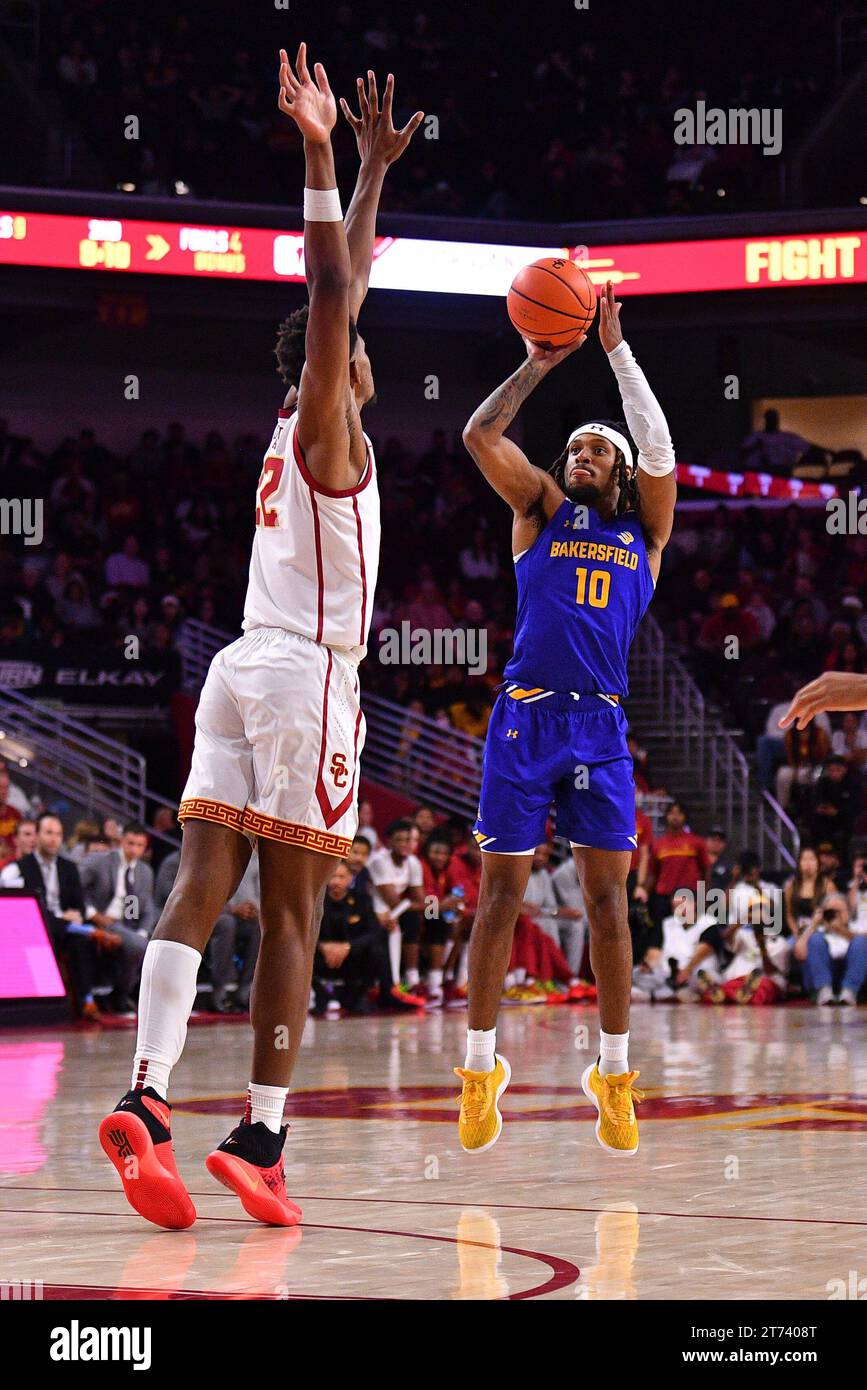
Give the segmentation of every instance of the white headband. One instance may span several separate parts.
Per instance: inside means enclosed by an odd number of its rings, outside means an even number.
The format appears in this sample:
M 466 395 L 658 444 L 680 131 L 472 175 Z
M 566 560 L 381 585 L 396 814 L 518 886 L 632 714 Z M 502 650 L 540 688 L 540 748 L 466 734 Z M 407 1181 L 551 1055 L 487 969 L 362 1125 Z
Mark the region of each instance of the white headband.
M 634 465 L 632 449 L 626 437 L 618 431 L 604 424 L 591 422 L 583 424 L 572 432 L 567 442 L 567 451 L 575 438 L 584 433 L 593 433 L 605 438 L 611 442 L 623 453 L 627 469 L 630 474 L 634 471 Z

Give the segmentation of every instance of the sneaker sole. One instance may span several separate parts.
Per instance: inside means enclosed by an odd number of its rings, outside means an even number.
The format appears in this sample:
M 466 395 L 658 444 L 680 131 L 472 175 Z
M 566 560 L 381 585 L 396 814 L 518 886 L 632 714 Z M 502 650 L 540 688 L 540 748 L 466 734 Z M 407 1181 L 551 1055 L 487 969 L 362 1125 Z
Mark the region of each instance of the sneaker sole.
M 209 1174 L 238 1197 L 245 1211 L 256 1220 L 268 1225 L 287 1227 L 296 1226 L 302 1221 L 302 1209 L 288 1201 L 281 1201 L 268 1187 L 254 1166 L 221 1150 L 214 1150 L 204 1161 Z
M 601 1109 L 598 1098 L 595 1093 L 589 1085 L 589 1079 L 595 1064 L 591 1064 L 584 1072 L 581 1079 L 581 1084 L 585 1095 L 595 1106 L 597 1113 L 597 1119 L 595 1127 L 595 1133 L 597 1141 L 604 1151 L 618 1157 L 632 1157 L 638 1152 L 638 1142 L 634 1149 L 621 1149 L 612 1147 L 601 1138 Z
M 496 1092 L 494 1100 L 494 1106 L 497 1123 L 496 1131 L 492 1138 L 483 1145 L 478 1147 L 468 1148 L 460 1140 L 462 1149 L 466 1152 L 472 1154 L 480 1154 L 490 1149 L 497 1141 L 502 1131 L 503 1122 L 498 1103 L 510 1083 L 511 1077 L 511 1068 L 506 1058 L 499 1054 L 495 1054 L 497 1060 L 501 1062 L 504 1068 L 505 1075 Z
M 167 1229 L 186 1229 L 196 1221 L 196 1210 L 181 1178 L 167 1169 L 162 1163 L 146 1126 L 137 1116 L 116 1111 L 106 1116 L 99 1125 L 99 1143 L 120 1177 L 126 1199 L 136 1212 L 151 1223 Z M 131 1156 L 138 1162 L 138 1177 L 130 1178 L 125 1171 Z

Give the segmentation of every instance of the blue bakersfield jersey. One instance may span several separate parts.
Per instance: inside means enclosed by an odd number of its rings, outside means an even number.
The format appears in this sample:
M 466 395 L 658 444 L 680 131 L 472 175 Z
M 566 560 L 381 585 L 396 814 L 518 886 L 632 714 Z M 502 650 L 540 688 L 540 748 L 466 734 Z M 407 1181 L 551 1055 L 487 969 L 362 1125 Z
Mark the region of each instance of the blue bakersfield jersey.
M 654 592 L 639 515 L 633 512 L 603 520 L 593 509 L 564 500 L 532 546 L 515 560 L 518 595 L 514 652 L 504 671 L 505 677 L 529 685 L 562 692 L 626 694 L 628 653 L 636 630 Z

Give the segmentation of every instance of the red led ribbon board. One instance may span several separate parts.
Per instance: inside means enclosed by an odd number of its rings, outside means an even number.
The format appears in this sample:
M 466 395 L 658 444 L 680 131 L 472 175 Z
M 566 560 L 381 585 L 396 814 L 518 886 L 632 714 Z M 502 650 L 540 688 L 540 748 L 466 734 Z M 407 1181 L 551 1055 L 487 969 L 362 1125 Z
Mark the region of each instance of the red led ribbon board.
M 579 261 L 597 286 L 611 278 L 619 294 L 629 296 L 867 283 L 867 232 L 845 231 L 810 234 L 604 246 L 520 246 L 393 237 L 377 237 L 371 284 L 374 288 L 436 293 L 504 295 L 517 269 L 539 256 L 558 255 Z M 304 281 L 302 231 L 159 222 L 140 219 L 0 211 L 0 263 L 81 270 L 261 281 Z

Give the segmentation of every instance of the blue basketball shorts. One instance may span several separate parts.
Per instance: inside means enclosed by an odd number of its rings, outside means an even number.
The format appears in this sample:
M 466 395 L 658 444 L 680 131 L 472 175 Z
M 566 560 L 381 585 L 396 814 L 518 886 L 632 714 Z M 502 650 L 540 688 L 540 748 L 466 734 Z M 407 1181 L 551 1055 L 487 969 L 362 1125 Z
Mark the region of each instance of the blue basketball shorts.
M 610 696 L 538 691 L 510 682 L 495 700 L 485 743 L 479 812 L 473 833 L 483 851 L 516 854 L 530 852 L 546 838 L 546 825 L 551 806 L 556 808 L 556 833 L 576 844 L 600 849 L 632 851 L 637 846 L 633 762 L 626 743 L 628 723 L 619 702 Z

